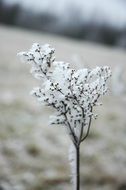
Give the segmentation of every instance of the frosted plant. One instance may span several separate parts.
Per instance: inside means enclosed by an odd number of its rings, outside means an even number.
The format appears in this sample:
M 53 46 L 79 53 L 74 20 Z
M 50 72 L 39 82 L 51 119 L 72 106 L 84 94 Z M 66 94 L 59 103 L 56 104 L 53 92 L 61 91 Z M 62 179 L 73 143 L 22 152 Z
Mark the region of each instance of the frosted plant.
M 70 150 L 70 160 L 72 168 L 72 175 L 74 187 L 75 190 L 80 190 L 79 158 L 80 154 L 79 151 L 80 145 L 87 137 L 89 133 L 92 119 L 96 118 L 98 116 L 93 113 L 93 108 L 98 105 L 100 105 L 98 102 L 99 98 L 107 92 L 107 88 L 106 84 L 107 80 L 111 75 L 110 67 L 106 66 L 102 67 L 97 67 L 92 70 L 84 68 L 77 70 L 71 69 L 69 63 L 57 62 L 56 63 L 54 53 L 56 51 L 47 44 L 42 46 L 36 43 L 32 47 L 28 52 L 22 52 L 18 54 L 23 62 L 31 63 L 31 72 L 35 78 L 40 79 L 41 86 L 33 89 L 32 93 L 43 105 L 51 107 L 56 111 L 50 118 L 50 124 L 64 125 L 66 128 L 71 139 L 73 147 Z

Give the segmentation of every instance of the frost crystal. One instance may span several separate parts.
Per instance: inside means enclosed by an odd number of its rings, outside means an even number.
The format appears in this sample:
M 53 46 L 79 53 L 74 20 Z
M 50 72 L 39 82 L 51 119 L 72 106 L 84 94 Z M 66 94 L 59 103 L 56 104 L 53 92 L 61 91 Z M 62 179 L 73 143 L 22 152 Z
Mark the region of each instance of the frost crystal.
M 55 109 L 55 113 L 50 119 L 51 124 L 60 124 L 65 125 L 67 129 L 72 140 L 75 145 L 79 145 L 88 135 L 92 118 L 96 118 L 96 116 L 93 112 L 93 106 L 99 105 L 98 101 L 101 95 L 104 95 L 107 91 L 106 81 L 111 75 L 111 69 L 107 66 L 101 67 L 97 67 L 92 70 L 86 68 L 77 70 L 71 69 L 69 63 L 60 62 L 56 62 L 54 54 L 55 50 L 48 45 L 49 44 L 42 46 L 35 43 L 32 47 L 28 52 L 22 52 L 18 54 L 23 62 L 30 63 L 32 66 L 31 71 L 34 77 L 41 80 L 41 87 L 33 88 L 32 94 L 42 103 L 47 106 L 53 107 Z

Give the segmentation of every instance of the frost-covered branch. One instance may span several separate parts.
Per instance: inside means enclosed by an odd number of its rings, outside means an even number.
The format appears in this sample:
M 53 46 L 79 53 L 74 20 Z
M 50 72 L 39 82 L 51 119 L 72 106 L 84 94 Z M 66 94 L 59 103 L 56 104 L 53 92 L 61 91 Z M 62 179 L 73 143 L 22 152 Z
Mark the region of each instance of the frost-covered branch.
M 107 92 L 107 87 L 106 83 L 108 79 L 111 75 L 111 71 L 108 66 L 98 67 L 91 70 L 86 68 L 81 69 L 77 70 L 71 68 L 69 63 L 55 61 L 55 55 L 54 57 L 55 50 L 47 44 L 42 46 L 36 43 L 32 47 L 28 52 L 22 52 L 18 54 L 20 57 L 21 61 L 31 64 L 31 72 L 36 79 L 40 80 L 40 86 L 33 89 L 31 93 L 37 98 L 39 102 L 46 106 L 51 107 L 56 111 L 50 118 L 50 123 L 53 124 L 63 125 L 65 126 L 72 141 L 75 147 L 77 159 L 76 160 L 76 178 L 75 176 L 76 182 L 76 189 L 79 190 L 79 174 L 77 173 L 79 170 L 79 149 L 80 143 L 86 139 L 89 134 L 92 119 L 97 117 L 93 112 L 93 108 L 99 104 L 99 98 Z

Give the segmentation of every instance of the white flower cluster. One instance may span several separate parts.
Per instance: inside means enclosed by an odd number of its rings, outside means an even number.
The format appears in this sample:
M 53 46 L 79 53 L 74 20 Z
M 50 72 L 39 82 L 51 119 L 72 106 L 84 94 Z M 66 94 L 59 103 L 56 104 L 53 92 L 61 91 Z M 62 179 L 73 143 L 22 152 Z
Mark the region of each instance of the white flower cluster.
M 56 111 L 54 115 L 50 117 L 51 124 L 61 124 L 65 125 L 74 144 L 79 145 L 87 136 L 89 132 L 92 117 L 96 117 L 93 113 L 93 107 L 98 105 L 98 100 L 100 96 L 105 94 L 107 90 L 106 81 L 111 75 L 111 69 L 107 66 L 101 67 L 97 67 L 92 70 L 86 68 L 77 70 L 71 69 L 69 63 L 59 62 L 55 61 L 54 53 L 54 49 L 47 45 L 41 46 L 38 44 L 33 44 L 32 48 L 27 52 L 22 52 L 18 54 L 24 62 L 29 62 L 32 66 L 31 71 L 36 78 L 42 79 L 41 87 L 33 88 L 32 94 L 36 96 L 38 100 L 47 106 L 53 107 Z M 86 128 L 87 130 L 86 135 L 84 129 Z

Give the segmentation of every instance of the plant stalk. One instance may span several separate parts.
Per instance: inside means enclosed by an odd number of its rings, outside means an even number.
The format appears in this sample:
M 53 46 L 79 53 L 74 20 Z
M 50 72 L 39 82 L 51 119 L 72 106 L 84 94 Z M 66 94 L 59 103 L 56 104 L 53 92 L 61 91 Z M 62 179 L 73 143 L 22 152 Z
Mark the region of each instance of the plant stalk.
M 80 190 L 80 146 L 75 146 L 76 152 L 76 161 L 75 159 L 76 165 L 76 177 L 75 186 L 75 190 Z

